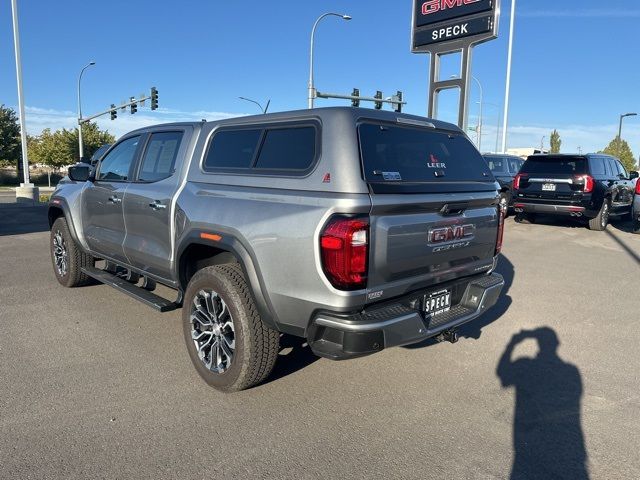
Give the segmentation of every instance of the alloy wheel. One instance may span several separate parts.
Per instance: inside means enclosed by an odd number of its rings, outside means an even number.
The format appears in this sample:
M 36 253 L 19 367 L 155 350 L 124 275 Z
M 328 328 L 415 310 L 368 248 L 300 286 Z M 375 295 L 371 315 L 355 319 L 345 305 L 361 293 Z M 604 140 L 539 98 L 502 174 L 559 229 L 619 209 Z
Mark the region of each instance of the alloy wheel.
M 55 265 L 57 271 L 60 276 L 63 277 L 67 274 L 68 270 L 68 253 L 64 239 L 61 232 L 58 229 L 53 236 L 53 253 Z
M 231 367 L 235 350 L 235 331 L 232 317 L 228 307 L 219 294 L 212 290 L 200 290 L 195 296 L 192 303 L 190 319 L 191 325 L 191 336 L 200 359 L 207 369 L 215 373 L 223 373 Z

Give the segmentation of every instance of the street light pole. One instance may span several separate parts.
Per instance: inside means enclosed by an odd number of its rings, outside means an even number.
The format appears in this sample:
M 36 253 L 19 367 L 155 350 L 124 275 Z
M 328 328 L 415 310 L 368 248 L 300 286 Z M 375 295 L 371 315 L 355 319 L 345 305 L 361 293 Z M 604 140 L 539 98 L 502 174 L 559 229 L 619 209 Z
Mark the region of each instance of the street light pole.
M 79 160 L 82 161 L 84 154 L 83 147 L 82 126 L 82 122 L 81 97 L 81 82 L 82 76 L 85 70 L 91 66 L 95 65 L 95 61 L 91 61 L 90 63 L 83 67 L 79 75 L 77 89 L 78 111 L 78 121 L 79 153 Z
M 310 49 L 310 66 L 308 86 L 308 108 L 311 109 L 314 107 L 314 100 L 316 97 L 316 90 L 314 84 L 314 38 L 316 29 L 320 21 L 329 16 L 334 16 L 339 17 L 347 21 L 352 19 L 352 17 L 348 15 L 341 14 L 330 12 L 322 15 L 318 18 L 314 24 L 311 34 Z
M 618 134 L 617 138 L 618 142 L 618 158 L 619 158 L 621 154 L 622 142 L 621 136 L 623 119 L 626 117 L 632 116 L 636 116 L 639 114 L 635 113 L 628 113 L 620 115 L 619 126 Z
M 12 14 L 14 41 L 16 67 L 17 83 L 18 103 L 20 119 L 21 137 L 22 162 L 23 172 L 23 186 L 27 187 L 31 186 L 29 176 L 28 156 L 27 147 L 27 137 L 25 116 L 23 90 L 21 61 L 19 35 L 17 0 L 11 0 L 12 10 Z
M 478 150 L 482 153 L 482 137 L 483 115 L 483 89 L 481 84 L 479 80 L 474 76 L 471 77 L 477 82 L 480 90 L 480 106 L 479 119 L 477 135 Z
M 498 117 L 497 121 L 496 130 L 496 137 L 495 148 L 494 153 L 498 153 L 499 144 L 499 140 L 500 126 L 502 122 L 502 116 L 501 118 L 502 112 L 502 106 L 491 102 L 485 102 L 486 105 L 489 105 L 494 107 L 497 109 L 498 113 L 497 117 Z
M 507 70 L 506 80 L 505 97 L 503 119 L 502 144 L 502 153 L 506 153 L 507 141 L 507 128 L 508 124 L 509 102 L 511 77 L 512 55 L 514 31 L 516 0 L 511 0 L 511 6 L 510 29 L 508 49 Z

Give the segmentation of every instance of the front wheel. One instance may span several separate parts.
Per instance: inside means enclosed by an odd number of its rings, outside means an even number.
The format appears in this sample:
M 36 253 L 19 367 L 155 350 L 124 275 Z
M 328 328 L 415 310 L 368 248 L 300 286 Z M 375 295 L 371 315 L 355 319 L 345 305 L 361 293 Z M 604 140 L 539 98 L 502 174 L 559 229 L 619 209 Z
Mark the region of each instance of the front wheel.
M 228 392 L 244 390 L 260 383 L 271 373 L 278 355 L 279 333 L 265 326 L 258 312 L 240 266 L 235 263 L 206 267 L 197 272 L 190 281 L 185 293 L 183 311 L 183 332 L 191 360 L 201 377 L 210 385 L 219 390 Z
M 610 205 L 609 199 L 604 199 L 603 203 L 596 217 L 589 220 L 589 229 L 596 231 L 604 231 L 609 223 Z
M 76 287 L 86 285 L 92 281 L 90 277 L 85 274 L 81 271 L 82 267 L 90 266 L 94 266 L 94 258 L 82 250 L 80 246 L 76 243 L 71 235 L 66 219 L 63 216 L 56 219 L 51 228 L 50 239 L 50 247 L 54 273 L 59 283 L 66 287 Z

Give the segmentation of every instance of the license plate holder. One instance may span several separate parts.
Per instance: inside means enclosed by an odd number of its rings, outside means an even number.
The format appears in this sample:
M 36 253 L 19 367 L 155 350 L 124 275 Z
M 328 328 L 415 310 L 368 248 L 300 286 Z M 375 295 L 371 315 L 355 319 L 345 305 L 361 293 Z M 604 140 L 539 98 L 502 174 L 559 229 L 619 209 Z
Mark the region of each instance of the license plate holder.
M 542 186 L 542 191 L 556 191 L 556 184 L 552 183 L 543 183 Z
M 443 289 L 438 291 L 429 293 L 424 295 L 423 309 L 426 315 L 429 315 L 433 317 L 449 311 L 451 307 L 451 289 Z

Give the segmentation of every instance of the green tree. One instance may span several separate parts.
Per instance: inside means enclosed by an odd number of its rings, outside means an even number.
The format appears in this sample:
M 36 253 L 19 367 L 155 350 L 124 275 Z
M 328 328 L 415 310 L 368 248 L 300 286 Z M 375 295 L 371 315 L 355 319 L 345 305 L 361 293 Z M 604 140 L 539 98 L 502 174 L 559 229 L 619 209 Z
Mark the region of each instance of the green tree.
M 21 158 L 21 151 L 20 128 L 18 117 L 15 111 L 3 104 L 0 107 L 0 166 L 18 165 Z
M 634 155 L 628 143 L 616 136 L 601 153 L 604 153 L 618 158 L 628 171 L 637 169 L 637 167 Z
M 77 162 L 79 158 L 78 128 L 70 130 L 64 129 L 53 132 L 49 129 L 44 129 L 39 136 L 31 138 L 28 144 L 30 160 L 36 163 L 40 163 L 48 165 L 56 169 Z M 114 143 L 115 137 L 106 131 L 101 131 L 96 124 L 91 122 L 83 126 L 83 143 L 85 156 L 88 158 L 101 146 L 107 143 Z
M 562 142 L 560 135 L 558 131 L 554 129 L 550 137 L 550 153 L 555 154 L 560 153 L 561 146 Z

